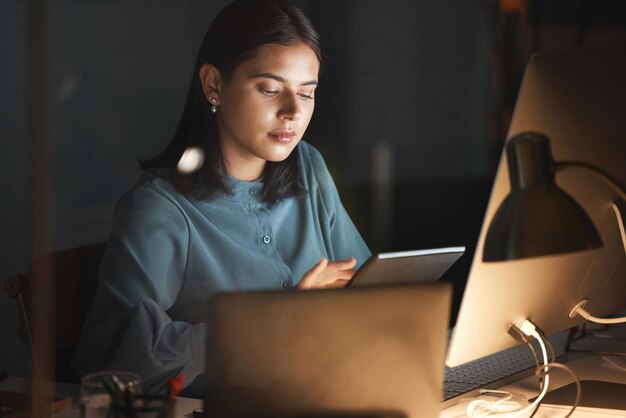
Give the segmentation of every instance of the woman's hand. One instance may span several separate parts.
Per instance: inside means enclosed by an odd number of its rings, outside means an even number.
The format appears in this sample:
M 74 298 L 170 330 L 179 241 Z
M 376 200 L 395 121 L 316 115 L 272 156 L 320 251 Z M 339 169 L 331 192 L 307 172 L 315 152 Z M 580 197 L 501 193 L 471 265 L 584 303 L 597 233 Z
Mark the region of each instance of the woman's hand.
M 354 268 L 356 264 L 355 258 L 330 262 L 323 257 L 314 267 L 305 274 L 300 282 L 297 286 L 298 289 L 335 288 L 339 288 L 344 287 L 354 274 L 355 272 Z

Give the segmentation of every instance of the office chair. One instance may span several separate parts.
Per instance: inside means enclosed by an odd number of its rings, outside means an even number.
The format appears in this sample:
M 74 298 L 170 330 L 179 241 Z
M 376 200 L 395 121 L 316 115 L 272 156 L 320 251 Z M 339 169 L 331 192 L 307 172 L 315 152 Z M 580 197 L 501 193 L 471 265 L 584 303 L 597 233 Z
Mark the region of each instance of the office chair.
M 12 298 L 16 300 L 21 328 L 20 333 L 33 359 L 32 369 L 35 377 L 70 383 L 79 383 L 79 378 L 70 367 L 69 362 L 78 341 L 80 334 L 98 285 L 98 270 L 106 246 L 104 242 L 48 254 L 35 258 L 31 264 L 30 273 L 11 276 L 6 279 L 4 284 L 5 290 Z M 36 344 L 33 340 L 31 325 L 31 315 L 32 311 L 30 286 L 31 282 L 31 273 L 39 263 L 53 262 L 52 280 L 55 291 L 54 350 L 55 376 L 41 376 L 38 361 Z

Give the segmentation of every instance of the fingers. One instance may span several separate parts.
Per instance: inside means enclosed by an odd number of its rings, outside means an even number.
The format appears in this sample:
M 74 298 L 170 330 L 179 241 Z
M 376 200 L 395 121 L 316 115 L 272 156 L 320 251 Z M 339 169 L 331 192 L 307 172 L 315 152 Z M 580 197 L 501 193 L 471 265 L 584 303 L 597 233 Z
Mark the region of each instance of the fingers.
M 341 270 L 336 270 L 330 267 L 327 267 L 325 272 L 320 276 L 320 280 L 324 280 L 328 282 L 339 279 L 348 280 L 355 274 L 355 270 L 351 269 Z
M 355 258 L 350 258 L 350 259 L 334 261 L 335 262 L 330 262 L 326 270 L 327 270 L 329 274 L 327 277 L 331 281 L 334 279 L 350 280 L 356 271 L 354 268 L 357 262 Z M 326 284 L 328 284 L 328 280 Z
M 304 275 L 297 287 L 302 289 L 321 288 L 335 288 L 344 287 L 349 280 L 351 279 L 355 272 L 354 268 L 357 262 L 355 258 L 352 258 L 330 262 L 324 258 Z
M 317 280 L 320 275 L 326 268 L 329 263 L 327 259 L 323 258 L 316 265 L 305 274 L 300 282 L 297 287 L 300 288 L 308 289 L 312 287 L 313 283 Z
M 348 259 L 343 260 L 339 260 L 331 262 L 329 262 L 329 266 L 334 266 L 338 269 L 343 270 L 347 270 L 352 269 L 356 266 L 357 260 L 353 257 Z
M 330 289 L 337 288 L 341 288 L 345 287 L 349 280 L 341 279 L 339 279 L 325 285 L 324 287 Z

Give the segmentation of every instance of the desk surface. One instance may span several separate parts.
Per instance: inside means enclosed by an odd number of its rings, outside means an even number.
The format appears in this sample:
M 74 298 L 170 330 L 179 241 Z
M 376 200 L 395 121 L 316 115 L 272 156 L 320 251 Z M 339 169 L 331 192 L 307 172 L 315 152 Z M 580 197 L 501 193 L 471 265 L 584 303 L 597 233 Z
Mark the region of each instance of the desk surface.
M 618 369 L 607 362 L 601 356 L 588 354 L 579 356 L 566 362 L 567 365 L 573 369 L 581 380 L 598 380 L 626 384 L 626 372 Z M 514 383 L 499 389 L 516 394 L 522 394 L 527 398 L 532 398 L 538 395 L 538 386 L 537 377 L 530 376 Z M 578 407 L 572 417 L 584 418 L 594 416 L 626 416 L 626 410 L 614 410 L 594 408 Z M 566 415 L 570 408 L 569 406 L 542 405 L 535 417 L 562 417 Z M 557 369 L 551 373 L 550 383 L 548 389 L 550 391 L 566 385 L 574 381 L 569 375 Z M 440 418 L 464 417 L 467 401 L 461 400 L 456 404 L 441 411 Z M 519 417 L 530 417 L 530 412 L 525 415 L 519 415 Z M 469 398 L 472 400 L 477 398 Z
M 615 367 L 605 360 L 603 356 L 594 354 L 570 354 L 569 360 L 565 363 L 573 369 L 581 380 L 596 380 L 626 384 L 626 371 Z M 48 395 L 64 396 L 72 398 L 74 405 L 78 405 L 79 391 L 79 385 L 45 382 L 42 386 L 42 393 Z M 499 389 L 514 393 L 523 394 L 527 399 L 538 395 L 538 386 L 536 377 L 531 376 Z M 620 410 L 578 407 L 572 417 L 577 418 L 626 416 L 626 410 Z M 176 418 L 191 417 L 193 410 L 202 407 L 202 400 L 187 398 L 178 398 L 176 406 Z M 31 381 L 29 379 L 9 377 L 7 381 L 0 383 L 0 389 L 24 392 L 30 392 Z M 562 417 L 566 415 L 570 408 L 566 406 L 542 405 L 535 417 L 543 418 Z M 456 418 L 465 416 L 465 408 L 468 400 L 462 398 L 457 404 L 448 407 L 442 410 L 439 416 L 441 418 Z M 549 390 L 553 390 L 571 383 L 573 379 L 567 374 L 557 369 L 551 376 Z M 58 414 L 58 418 L 74 418 L 78 416 L 77 408 Z M 606 347 L 601 341 L 595 341 L 588 340 L 583 348 Z M 623 352 L 626 345 L 626 338 L 622 337 L 621 346 Z M 518 417 L 528 417 L 530 413 Z M 623 356 L 620 361 L 626 363 Z M 477 399 L 472 396 L 469 400 Z M 614 340 L 611 345 L 616 345 Z
M 626 371 L 611 364 L 605 358 L 614 359 L 621 365 L 626 365 L 626 357 L 606 356 L 595 354 L 573 352 L 568 354 L 568 359 L 564 363 L 574 370 L 580 380 L 593 380 L 626 384 Z M 617 352 L 626 352 L 626 326 L 620 325 L 611 327 L 609 332 L 598 332 L 579 341 L 573 345 L 573 349 L 593 351 L 603 350 Z M 539 393 L 537 377 L 531 376 L 498 389 L 517 394 L 521 394 L 528 399 L 536 397 Z M 578 407 L 572 416 L 574 418 L 626 416 L 626 410 L 622 410 L 582 407 Z M 570 411 L 570 406 L 566 406 L 542 404 L 535 417 L 563 417 Z M 552 391 L 573 382 L 573 378 L 565 372 L 555 368 L 550 374 L 550 381 L 548 390 Z M 462 398 L 455 404 L 441 411 L 440 418 L 464 417 L 467 401 Z M 530 412 L 524 415 L 515 416 L 522 418 L 530 416 Z M 469 400 L 477 399 L 472 397 Z
M 67 397 L 71 398 L 73 407 L 72 410 L 66 410 L 55 415 L 55 418 L 76 418 L 79 416 L 78 411 L 78 403 L 80 395 L 80 386 L 76 384 L 70 384 L 54 382 L 42 382 L 41 388 L 41 393 L 45 395 Z M 202 400 L 190 398 L 186 398 L 178 397 L 176 403 L 176 418 L 192 417 L 193 410 L 202 407 Z M 26 393 L 30 393 L 32 389 L 31 387 L 32 381 L 26 378 L 9 377 L 6 381 L 0 383 L 0 390 L 7 390 Z

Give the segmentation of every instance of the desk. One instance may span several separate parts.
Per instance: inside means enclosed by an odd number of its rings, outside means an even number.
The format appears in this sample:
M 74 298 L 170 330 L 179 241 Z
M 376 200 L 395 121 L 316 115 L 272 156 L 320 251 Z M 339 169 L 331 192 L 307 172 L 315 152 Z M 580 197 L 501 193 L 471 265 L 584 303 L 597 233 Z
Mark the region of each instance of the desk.
M 581 380 L 598 380 L 626 384 L 626 373 L 610 365 L 601 356 L 592 354 L 580 354 L 572 353 L 566 362 L 578 375 Z M 77 418 L 78 414 L 79 385 L 48 382 L 42 386 L 46 395 L 66 396 L 72 398 L 74 408 L 59 414 L 56 418 Z M 535 397 L 538 393 L 537 377 L 530 376 L 515 383 L 499 388 L 513 393 L 520 393 L 528 397 Z M 571 417 L 579 418 L 626 416 L 626 410 L 615 410 L 579 407 Z M 202 400 L 187 398 L 178 398 L 176 406 L 176 418 L 190 418 L 193 410 L 202 407 Z M 24 392 L 30 392 L 30 379 L 9 377 L 7 381 L 0 383 L 0 389 Z M 534 417 L 541 418 L 563 418 L 570 407 L 543 405 Z M 572 382 L 571 376 L 557 369 L 551 376 L 549 390 L 553 390 Z M 460 403 L 449 407 L 441 411 L 439 418 L 457 418 L 465 416 L 465 404 Z M 606 340 L 593 341 L 583 340 L 584 346 L 576 348 L 592 349 L 596 347 L 607 348 Z M 610 349 L 619 349 L 612 340 Z M 620 346 L 626 346 L 626 340 Z
M 43 382 L 42 387 L 42 395 L 67 397 L 71 398 L 73 406 L 71 410 L 67 409 L 56 414 L 54 418 L 76 418 L 79 416 L 78 407 L 78 403 L 80 395 L 80 385 L 54 382 Z M 176 418 L 188 418 L 192 416 L 193 409 L 202 408 L 202 400 L 190 398 L 186 398 L 178 397 L 176 403 Z M 7 390 L 25 393 L 31 393 L 31 379 L 10 377 L 5 381 L 0 383 L 0 390 Z
M 588 354 L 579 356 L 566 362 L 577 374 L 581 380 L 598 380 L 626 384 L 626 372 L 620 371 L 603 360 L 601 356 Z M 538 395 L 538 387 L 537 378 L 533 375 L 499 389 L 513 393 L 520 393 L 530 398 Z M 584 418 L 594 416 L 626 416 L 626 410 L 613 410 L 593 408 L 578 407 L 572 417 Z M 543 405 L 534 417 L 563 417 L 570 408 L 563 406 L 553 406 Z M 553 390 L 572 382 L 572 378 L 562 371 L 556 370 L 551 376 L 548 390 Z M 460 403 L 442 410 L 439 418 L 455 418 L 465 416 L 465 403 Z M 529 416 L 529 413 L 520 417 Z
M 589 380 L 600 380 L 626 384 L 626 372 L 620 371 L 613 367 L 603 360 L 600 355 L 577 355 L 567 363 L 578 375 L 580 379 Z M 49 383 L 45 385 L 47 394 L 72 397 L 74 406 L 78 405 L 79 385 L 56 383 Z M 528 397 L 537 396 L 537 378 L 530 376 L 516 383 L 506 386 L 500 389 L 516 393 L 521 393 Z M 626 416 L 626 411 L 579 407 L 571 417 L 578 418 Z M 202 400 L 187 398 L 178 398 L 176 406 L 176 418 L 190 418 L 192 410 L 202 407 Z M 28 392 L 30 388 L 30 379 L 10 378 L 7 381 L 0 383 L 0 389 Z M 567 412 L 570 407 L 552 406 L 542 406 L 535 417 L 542 418 L 562 418 Z M 456 404 L 441 411 L 439 418 L 456 418 L 465 416 L 465 406 L 461 404 Z M 550 390 L 566 385 L 572 381 L 570 376 L 558 371 L 552 374 L 550 385 Z M 69 411 L 59 414 L 57 418 L 74 418 L 79 416 L 76 407 Z
M 564 363 L 575 371 L 580 380 L 595 380 L 626 384 L 626 371 L 618 369 L 605 361 L 601 355 L 571 352 Z M 614 338 L 609 340 L 603 336 L 599 338 L 589 337 L 576 344 L 574 348 L 588 350 L 603 350 L 626 351 L 626 326 L 614 326 L 615 333 L 611 333 Z M 514 393 L 522 394 L 527 398 L 532 398 L 538 395 L 538 381 L 536 377 L 530 376 L 519 381 L 498 389 Z M 572 416 L 573 418 L 606 417 L 626 416 L 626 410 L 604 409 L 598 408 L 578 407 Z M 541 418 L 563 418 L 569 410 L 570 406 L 542 405 L 534 417 Z M 550 375 L 549 392 L 573 382 L 571 376 L 563 371 L 556 369 Z M 458 403 L 441 411 L 439 418 L 456 418 L 465 416 L 466 402 Z M 530 416 L 530 412 L 526 414 L 517 416 L 521 418 Z

